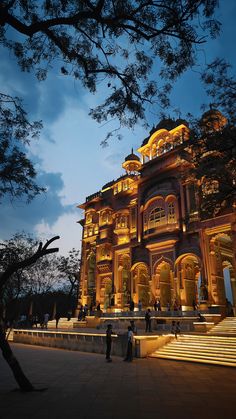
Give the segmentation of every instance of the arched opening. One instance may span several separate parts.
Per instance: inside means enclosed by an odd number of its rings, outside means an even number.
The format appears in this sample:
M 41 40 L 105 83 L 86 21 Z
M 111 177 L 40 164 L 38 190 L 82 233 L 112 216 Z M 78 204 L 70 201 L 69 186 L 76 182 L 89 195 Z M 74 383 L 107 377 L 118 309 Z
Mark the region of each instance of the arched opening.
M 149 278 L 149 271 L 147 265 L 144 263 L 139 263 L 132 268 L 133 287 L 133 293 L 132 297 L 135 303 L 138 303 L 139 299 L 142 303 L 142 307 L 146 307 L 149 305 L 150 299 Z
M 126 254 L 122 255 L 119 262 L 119 266 L 118 270 L 119 274 L 119 286 L 121 294 L 121 304 L 123 308 L 126 305 L 130 302 L 131 292 L 131 287 L 130 262 L 130 256 Z
M 104 292 L 104 309 L 106 309 L 111 306 L 112 290 L 112 280 L 110 278 L 106 278 L 104 282 L 105 287 Z
M 87 259 L 87 285 L 88 295 L 87 304 L 95 304 L 96 302 L 96 256 L 94 251 L 91 251 Z
M 210 251 L 211 261 L 211 275 L 215 282 L 214 289 L 212 284 L 213 296 L 214 302 L 219 305 L 227 307 L 227 301 L 235 307 L 236 305 L 236 284 L 235 261 L 235 255 L 234 255 L 232 239 L 229 234 L 221 233 L 211 238 L 210 242 L 210 246 L 211 252 Z
M 228 266 L 223 268 L 224 283 L 225 289 L 225 295 L 227 300 L 232 304 L 233 304 L 233 294 L 231 285 L 231 281 L 230 270 Z
M 156 272 L 157 282 L 157 286 L 159 289 L 159 296 L 161 305 L 164 309 L 171 305 L 172 301 L 173 293 L 173 285 L 171 280 L 172 270 L 171 272 L 171 267 L 169 263 L 165 261 L 163 261 L 156 267 L 155 274 Z
M 197 256 L 193 254 L 184 254 L 179 257 L 176 262 L 177 282 L 177 296 L 183 309 L 192 310 L 194 303 L 196 304 L 201 300 L 203 300 L 203 284 L 201 272 L 200 262 Z

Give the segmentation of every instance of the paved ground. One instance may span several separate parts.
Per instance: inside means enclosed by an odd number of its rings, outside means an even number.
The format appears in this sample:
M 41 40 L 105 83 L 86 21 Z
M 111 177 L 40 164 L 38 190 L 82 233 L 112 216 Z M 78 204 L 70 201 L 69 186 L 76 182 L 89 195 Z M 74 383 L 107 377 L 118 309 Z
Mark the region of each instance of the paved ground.
M 0 419 L 94 419 L 183 419 L 187 418 L 194 419 L 236 419 L 236 369 L 222 367 L 152 359 L 137 359 L 132 363 L 123 362 L 121 358 L 114 357 L 112 363 L 106 363 L 103 355 L 85 353 L 16 344 L 12 344 L 14 352 L 27 375 L 37 387 L 49 387 L 46 392 L 23 393 L 13 390 L 17 387 L 10 370 L 4 360 L 0 356 Z

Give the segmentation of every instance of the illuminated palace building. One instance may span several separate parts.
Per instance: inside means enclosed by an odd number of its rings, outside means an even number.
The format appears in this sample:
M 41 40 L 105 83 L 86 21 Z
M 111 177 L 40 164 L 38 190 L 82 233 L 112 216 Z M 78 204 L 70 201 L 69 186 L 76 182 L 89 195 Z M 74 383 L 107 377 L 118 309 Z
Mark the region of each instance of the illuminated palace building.
M 133 153 L 127 156 L 122 164 L 125 174 L 119 178 L 108 183 L 98 192 L 86 197 L 86 202 L 78 207 L 84 209 L 84 218 L 78 222 L 83 226 L 81 272 L 79 304 L 94 305 L 100 303 L 102 309 L 114 311 L 126 310 L 132 298 L 136 306 L 141 299 L 143 308 L 151 306 L 156 299 L 160 300 L 162 308 L 176 304 L 181 305 L 184 310 L 192 309 L 193 303 L 205 302 L 208 306 L 225 306 L 227 297 L 235 307 L 236 298 L 235 273 L 236 262 L 234 252 L 236 241 L 234 230 L 235 220 L 235 213 L 232 208 L 217 214 L 214 218 L 202 219 L 199 209 L 199 187 L 205 194 L 214 194 L 217 186 L 214 182 L 210 185 L 195 180 L 190 176 L 191 158 L 183 158 L 184 153 L 191 157 L 191 150 L 188 125 L 185 121 L 175 121 L 167 120 L 160 123 L 143 142 L 138 151 L 140 157 Z M 211 128 L 220 130 L 227 120 L 217 111 L 209 111 L 201 118 L 208 125 L 214 120 Z

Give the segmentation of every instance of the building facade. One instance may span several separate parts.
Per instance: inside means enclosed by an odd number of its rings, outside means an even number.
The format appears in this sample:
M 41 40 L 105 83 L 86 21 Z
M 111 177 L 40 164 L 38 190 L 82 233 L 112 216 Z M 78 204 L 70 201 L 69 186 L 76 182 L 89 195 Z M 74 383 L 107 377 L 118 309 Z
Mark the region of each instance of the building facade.
M 235 258 L 236 240 L 236 224 L 235 213 L 231 207 L 211 219 L 201 219 L 199 209 L 198 188 L 203 187 L 190 176 L 191 158 L 184 158 L 184 153 L 191 157 L 191 148 L 189 144 L 189 129 L 186 122 L 180 121 L 168 121 L 168 129 L 163 127 L 163 123 L 159 124 L 143 142 L 138 150 L 140 157 L 132 152 L 122 164 L 125 174 L 116 180 L 106 184 L 100 191 L 86 198 L 86 202 L 79 206 L 84 210 L 84 218 L 79 222 L 83 227 L 82 246 L 81 255 L 82 259 L 80 285 L 79 304 L 94 305 L 100 303 L 102 309 L 125 310 L 132 299 L 137 306 L 139 299 L 145 307 L 151 306 L 155 300 L 159 299 L 163 308 L 177 304 L 186 309 L 192 309 L 193 301 L 225 307 L 227 297 L 235 307 L 236 300 L 236 262 Z M 210 187 L 205 193 L 214 193 L 214 188 Z

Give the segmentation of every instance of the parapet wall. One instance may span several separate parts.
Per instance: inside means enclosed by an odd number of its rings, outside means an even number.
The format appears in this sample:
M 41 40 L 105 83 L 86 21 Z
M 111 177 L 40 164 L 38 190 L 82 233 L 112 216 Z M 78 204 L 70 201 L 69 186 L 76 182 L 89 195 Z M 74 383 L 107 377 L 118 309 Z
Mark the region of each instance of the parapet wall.
M 94 353 L 105 354 L 106 350 L 106 334 L 67 332 L 34 330 L 16 329 L 15 328 L 13 336 L 13 341 L 19 343 L 42 346 L 58 348 L 77 351 Z M 168 336 L 158 336 L 151 335 L 147 336 L 135 336 L 134 343 L 134 354 L 136 357 L 143 358 L 157 349 L 157 348 L 162 346 L 174 337 Z M 112 339 L 113 341 L 111 354 L 117 356 L 125 357 L 127 346 L 127 333 L 120 335 L 113 335 Z

